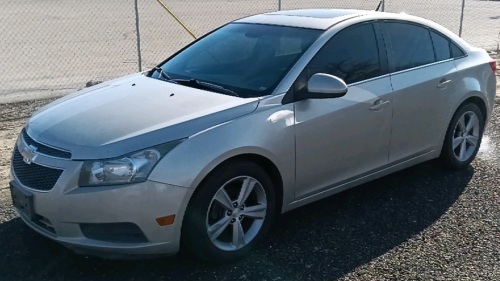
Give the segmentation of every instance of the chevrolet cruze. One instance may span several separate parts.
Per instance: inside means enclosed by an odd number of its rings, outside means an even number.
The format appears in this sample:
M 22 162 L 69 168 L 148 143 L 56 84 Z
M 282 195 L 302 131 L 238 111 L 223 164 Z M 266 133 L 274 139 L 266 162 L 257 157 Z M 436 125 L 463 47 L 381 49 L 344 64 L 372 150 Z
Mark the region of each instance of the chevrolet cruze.
M 469 165 L 478 151 L 485 126 L 494 107 L 496 64 L 484 50 L 473 47 L 453 33 L 433 22 L 409 15 L 352 10 L 295 10 L 256 15 L 229 23 L 195 41 L 149 71 L 128 76 L 84 89 L 53 102 L 35 113 L 21 133 L 13 153 L 11 190 L 14 205 L 25 223 L 41 234 L 78 252 L 112 258 L 173 254 L 183 245 L 200 257 L 217 262 L 229 262 L 243 257 L 262 240 L 279 214 L 424 161 L 439 157 L 451 168 L 460 169 Z

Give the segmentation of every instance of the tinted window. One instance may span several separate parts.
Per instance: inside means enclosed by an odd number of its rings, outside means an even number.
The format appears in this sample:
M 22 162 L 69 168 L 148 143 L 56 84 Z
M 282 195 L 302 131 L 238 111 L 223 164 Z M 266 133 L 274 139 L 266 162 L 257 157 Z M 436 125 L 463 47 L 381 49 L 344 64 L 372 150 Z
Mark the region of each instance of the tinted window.
M 443 61 L 441 60 L 451 59 L 450 44 L 449 40 L 438 34 L 432 31 L 431 32 L 431 36 L 433 43 L 437 61 Z
M 162 70 L 173 79 L 195 79 L 200 81 L 218 85 L 233 91 L 243 98 L 262 96 L 271 94 L 281 80 L 295 63 L 323 31 L 319 30 L 281 26 L 254 24 L 246 24 L 234 23 L 225 26 L 206 36 L 173 57 L 161 66 Z M 151 78 L 162 79 L 157 71 L 151 74 Z
M 450 45 L 451 43 L 451 50 L 453 58 L 456 58 L 464 56 L 465 54 L 455 43 L 451 42 Z
M 225 36 L 206 48 L 205 50 L 197 55 L 195 59 L 188 60 L 186 66 L 187 69 L 192 69 L 202 67 L 214 66 L 220 64 L 242 62 L 250 57 L 254 51 L 257 40 L 257 38 L 246 37 L 244 33 L 234 33 L 232 34 L 224 34 Z
M 348 84 L 368 79 L 382 75 L 378 47 L 376 37 L 372 24 L 364 24 L 343 30 L 336 35 L 328 42 L 325 45 L 311 61 L 305 70 L 307 79 L 317 73 L 325 73 L 337 76 L 342 79 Z
M 385 23 L 384 26 L 392 47 L 392 54 L 393 62 L 395 65 L 395 71 L 398 71 L 415 67 L 431 63 L 435 61 L 433 47 L 429 32 L 426 28 L 410 24 L 396 23 Z

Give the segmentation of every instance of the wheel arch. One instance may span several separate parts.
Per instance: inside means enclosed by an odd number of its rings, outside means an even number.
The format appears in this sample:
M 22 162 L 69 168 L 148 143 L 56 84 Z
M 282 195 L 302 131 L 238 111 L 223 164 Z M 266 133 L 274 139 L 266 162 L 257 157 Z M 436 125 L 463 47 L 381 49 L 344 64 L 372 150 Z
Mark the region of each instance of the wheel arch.
M 197 180 L 197 183 L 195 187 L 195 194 L 197 191 L 197 187 L 203 184 L 210 175 L 218 168 L 231 162 L 236 161 L 240 161 L 245 160 L 253 162 L 263 168 L 267 172 L 271 179 L 276 193 L 276 214 L 281 214 L 284 200 L 284 192 L 283 179 L 280 171 L 278 167 L 272 160 L 265 156 L 261 154 L 253 152 L 247 152 L 239 154 L 230 156 L 223 159 L 219 159 L 216 164 L 212 163 L 210 170 L 203 173 L 201 179 Z
M 276 164 L 267 157 L 257 153 L 242 153 L 228 157 L 221 161 L 211 168 L 209 172 L 204 174 L 202 179 L 198 181 L 194 191 L 191 195 L 186 206 L 186 213 L 191 206 L 192 208 L 192 201 L 199 189 L 197 187 L 203 184 L 216 169 L 224 165 L 226 165 L 234 161 L 240 161 L 245 160 L 253 162 L 262 167 L 268 174 L 271 178 L 275 189 L 276 202 L 275 211 L 276 216 L 280 215 L 283 207 L 284 197 L 283 178 Z M 182 217 L 181 229 L 180 233 L 181 249 L 185 249 L 184 239 L 185 237 L 186 225 L 185 220 L 187 216 Z
M 481 111 L 484 123 L 485 121 L 485 125 L 488 119 L 488 110 L 485 102 L 481 97 L 477 95 L 472 95 L 474 96 L 471 96 L 466 99 L 458 106 L 453 114 L 460 108 L 466 104 L 471 103 L 472 103 L 478 106 Z
M 453 117 L 460 108 L 466 104 L 472 103 L 478 106 L 480 110 L 483 115 L 483 119 L 485 126 L 486 126 L 488 118 L 488 109 L 486 105 L 486 103 L 480 92 L 471 92 L 465 97 L 463 99 L 450 113 L 447 124 L 446 128 L 441 137 L 439 143 L 439 149 L 440 155 L 442 152 L 442 148 L 444 144 L 445 136 L 448 129 L 451 124 Z
M 454 136 L 455 127 L 458 121 L 457 117 L 458 117 L 467 112 L 466 109 L 471 108 L 470 105 L 475 105 L 482 115 L 483 124 L 486 125 L 488 118 L 488 110 L 485 101 L 480 97 L 476 95 L 467 97 L 457 106 L 452 115 L 447 128 L 441 148 L 440 157 L 441 162 L 450 168 L 454 170 L 466 168 L 476 156 L 481 139 L 481 131 L 480 133 L 477 145 L 474 150 L 470 155 L 463 159 L 458 158 L 454 151 L 454 148 L 452 144 Z M 460 158 L 462 154 L 461 150 L 460 154 Z
M 485 99 L 484 95 L 480 92 L 475 91 L 471 91 L 455 104 L 459 104 L 453 108 L 454 109 L 450 111 L 448 118 L 447 128 L 449 127 L 454 115 L 460 108 L 466 104 L 471 103 L 477 105 L 481 111 L 483 115 L 483 121 L 485 121 L 485 125 L 486 125 L 488 118 L 489 111 L 487 105 L 487 101 L 485 101 Z

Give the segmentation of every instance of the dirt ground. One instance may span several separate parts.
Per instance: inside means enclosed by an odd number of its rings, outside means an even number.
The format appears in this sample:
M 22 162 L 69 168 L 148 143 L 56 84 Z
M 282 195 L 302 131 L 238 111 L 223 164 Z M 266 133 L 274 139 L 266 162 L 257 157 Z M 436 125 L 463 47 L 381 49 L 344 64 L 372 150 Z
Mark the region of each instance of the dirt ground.
M 10 167 L 10 161 L 13 148 L 19 134 L 28 119 L 36 109 L 50 102 L 55 99 L 46 99 L 44 100 L 36 100 L 17 103 L 5 104 L 0 104 L 0 207 L 0 222 L 14 218 L 16 215 L 10 205 L 10 192 L 8 192 L 9 173 Z M 4 206 L 10 206 L 7 208 Z

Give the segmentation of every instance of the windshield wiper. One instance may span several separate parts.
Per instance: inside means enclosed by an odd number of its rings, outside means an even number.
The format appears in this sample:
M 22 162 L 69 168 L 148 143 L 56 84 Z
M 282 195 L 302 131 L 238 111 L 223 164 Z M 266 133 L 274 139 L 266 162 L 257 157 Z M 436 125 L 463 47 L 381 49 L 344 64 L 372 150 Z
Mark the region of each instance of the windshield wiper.
M 164 72 L 163 72 L 162 68 L 155 66 L 157 67 L 152 68 L 157 72 L 159 72 L 160 76 L 164 78 L 164 79 L 168 81 L 168 80 L 172 80 L 169 75 Z
M 176 82 L 183 85 L 190 86 L 199 87 L 214 91 L 221 93 L 238 97 L 240 97 L 237 93 L 233 91 L 218 85 L 206 82 L 200 81 L 196 79 L 188 79 L 190 80 L 184 79 L 172 79 L 173 82 Z

